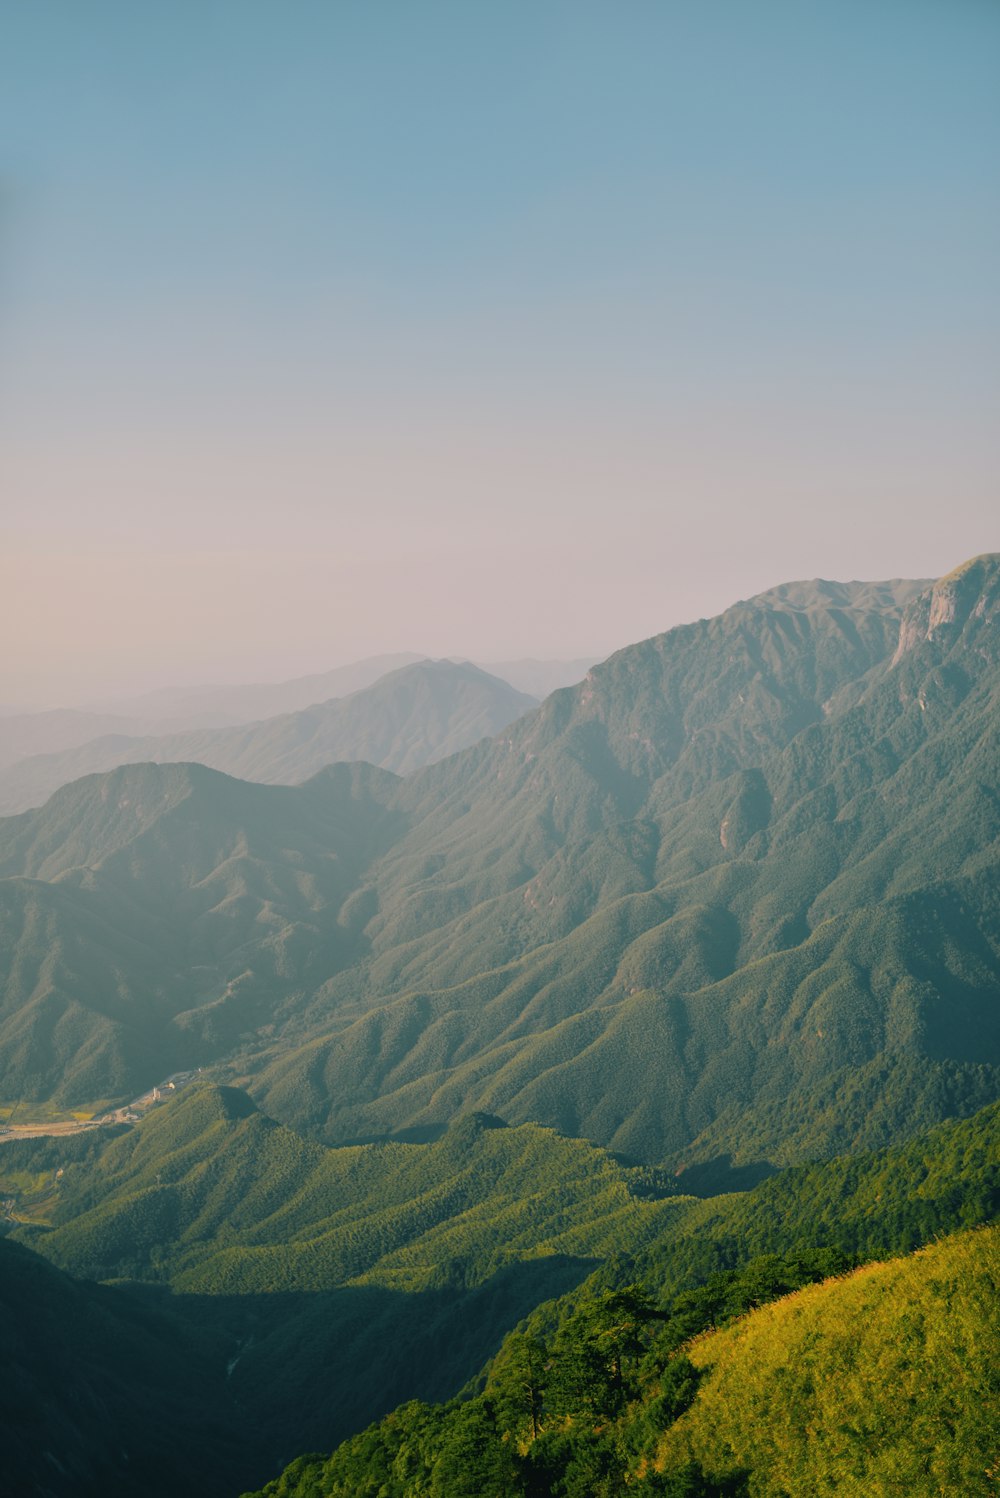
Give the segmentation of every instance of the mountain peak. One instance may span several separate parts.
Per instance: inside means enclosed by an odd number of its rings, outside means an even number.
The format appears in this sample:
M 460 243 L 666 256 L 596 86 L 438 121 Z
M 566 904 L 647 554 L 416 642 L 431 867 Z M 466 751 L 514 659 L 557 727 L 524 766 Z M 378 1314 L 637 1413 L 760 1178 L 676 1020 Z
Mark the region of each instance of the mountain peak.
M 968 626 L 992 620 L 1000 611 L 1000 553 L 983 553 L 966 561 L 936 581 L 907 607 L 901 619 L 899 641 L 892 662 L 894 666 L 919 643 L 939 641 L 945 643 L 954 642 Z

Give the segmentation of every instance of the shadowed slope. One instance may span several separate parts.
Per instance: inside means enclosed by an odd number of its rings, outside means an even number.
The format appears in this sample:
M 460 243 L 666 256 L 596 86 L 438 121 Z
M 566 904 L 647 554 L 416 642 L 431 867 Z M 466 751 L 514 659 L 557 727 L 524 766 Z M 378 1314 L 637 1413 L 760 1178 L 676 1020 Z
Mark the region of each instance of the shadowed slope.
M 66 1104 L 135 1093 L 178 1068 L 203 1064 L 231 1047 L 240 1034 L 278 1021 L 283 1003 L 353 959 L 358 937 L 344 908 L 366 864 L 397 834 L 402 818 L 386 810 L 395 778 L 368 766 L 338 766 L 300 789 L 254 787 L 197 766 L 132 766 L 64 788 L 41 812 L 0 822 L 0 906 L 4 915 L 0 948 L 6 979 L 0 1017 L 0 1097 L 54 1097 Z

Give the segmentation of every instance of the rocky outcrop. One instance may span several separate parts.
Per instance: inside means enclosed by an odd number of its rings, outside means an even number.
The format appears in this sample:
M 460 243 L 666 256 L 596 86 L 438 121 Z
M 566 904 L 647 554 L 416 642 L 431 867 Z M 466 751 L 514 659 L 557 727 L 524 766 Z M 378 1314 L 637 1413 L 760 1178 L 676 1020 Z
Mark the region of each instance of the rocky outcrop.
M 895 666 L 921 642 L 937 642 L 947 647 L 957 642 L 964 633 L 1000 614 L 1000 552 L 974 557 L 939 580 L 906 608 L 901 621 L 899 639 L 891 665 Z

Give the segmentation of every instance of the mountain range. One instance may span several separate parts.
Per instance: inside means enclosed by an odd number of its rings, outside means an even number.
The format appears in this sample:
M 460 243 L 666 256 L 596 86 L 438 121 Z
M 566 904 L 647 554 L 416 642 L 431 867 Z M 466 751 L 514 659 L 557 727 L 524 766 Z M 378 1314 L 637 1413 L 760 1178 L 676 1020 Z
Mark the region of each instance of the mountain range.
M 61 708 L 29 713 L 0 710 L 0 771 L 18 765 L 8 783 L 0 773 L 0 814 L 20 811 L 46 797 L 61 784 L 87 772 L 113 767 L 118 752 L 132 750 L 132 758 L 156 758 L 160 740 L 199 730 L 187 743 L 193 758 L 201 747 L 210 751 L 215 740 L 203 737 L 205 730 L 262 724 L 266 720 L 321 708 L 334 700 L 357 694 L 408 666 L 433 664 L 425 657 L 410 653 L 373 657 L 317 674 L 271 684 L 165 689 L 82 708 Z M 561 661 L 524 658 L 479 668 L 485 676 L 497 678 L 525 699 L 539 700 L 555 689 L 580 681 L 593 663 L 589 658 Z M 439 721 L 409 724 L 416 732 L 394 769 L 422 763 L 420 743 L 428 742 L 432 759 L 443 742 L 447 753 L 465 745 L 463 733 L 442 734 Z M 365 758 L 349 731 L 341 730 L 346 758 Z M 451 660 L 436 663 L 441 676 L 449 666 L 475 666 L 472 662 Z M 183 745 L 164 745 L 164 758 Z M 514 699 L 520 712 L 532 704 L 526 700 Z M 85 749 L 78 758 L 67 751 Z M 144 740 L 143 744 L 126 744 L 125 740 Z M 458 671 L 456 682 L 469 675 Z M 493 719 L 503 714 L 498 706 Z
M 424 659 L 415 653 L 371 657 L 330 671 L 278 683 L 231 686 L 218 685 L 189 688 L 168 688 L 73 708 L 62 707 L 36 712 L 7 711 L 0 717 L 0 766 L 4 767 L 29 756 L 62 752 L 107 735 L 138 737 L 237 725 L 303 709 L 366 688 L 389 672 Z
M 116 734 L 100 737 L 63 752 L 29 757 L 0 771 L 0 811 L 16 812 L 44 802 L 60 786 L 85 775 L 136 762 L 197 762 L 252 781 L 290 784 L 305 780 L 332 762 L 363 761 L 403 773 L 454 753 L 496 733 L 536 704 L 536 700 L 470 664 L 426 660 L 401 667 L 359 691 L 296 711 L 239 726 L 138 737 Z
M 223 1062 L 277 1117 L 330 1141 L 445 1123 L 463 1107 L 548 1124 L 648 1160 L 765 1159 L 777 1163 L 857 1145 L 874 1147 L 994 1097 L 1000 1063 L 996 890 L 1000 563 L 987 557 L 932 585 L 792 585 L 620 653 L 492 739 L 401 779 L 366 767 L 328 769 L 298 788 L 254 786 L 193 766 L 132 766 L 64 787 L 41 810 L 0 822 L 0 898 L 7 905 L 1 1094 L 82 1106 L 136 1091 L 166 1070 Z
M 0 1136 L 5 1264 L 16 1281 L 9 1354 L 27 1382 L 22 1429 L 52 1428 L 52 1464 L 15 1431 L 8 1445 L 27 1481 L 52 1492 L 235 1492 L 271 1478 L 274 1497 L 666 1494 L 885 1492 L 990 1491 L 990 1422 L 956 1416 L 996 1394 L 996 1232 L 965 1232 L 1000 1217 L 1000 556 L 986 555 L 932 582 L 791 583 L 619 652 L 543 702 L 450 754 L 454 695 L 441 710 L 441 759 L 401 772 L 371 763 L 327 763 L 353 701 L 403 703 L 396 715 L 367 714 L 365 743 L 405 759 L 436 690 L 498 693 L 476 667 L 419 662 L 326 709 L 222 733 L 244 779 L 200 763 L 130 763 L 62 785 L 43 806 L 0 820 L 0 1106 L 30 1115 L 101 1114 L 175 1073 L 202 1074 L 139 1122 L 35 1141 Z M 31 1346 L 31 1306 L 51 1300 L 95 1329 L 86 1366 L 136 1448 L 126 1462 L 98 1445 L 96 1406 L 45 1376 L 65 1363 L 73 1327 L 37 1319 L 44 1357 Z M 206 1469 L 165 1448 L 113 1352 L 135 1358 L 141 1326 L 157 1350 L 149 1400 L 184 1421 L 196 1394 Z M 928 1254 L 829 1280 L 957 1233 Z M 786 1435 L 789 1423 L 823 1433 L 808 1449 Z M 871 1392 L 887 1366 L 906 1397 Z M 844 1337 L 860 1316 L 868 1326 L 855 1357 Z M 884 1402 L 882 1425 L 860 1414 L 865 1395 Z M 301 783 L 255 783 L 265 763 Z M 929 1369 L 924 1387 L 908 1384 L 905 1361 Z

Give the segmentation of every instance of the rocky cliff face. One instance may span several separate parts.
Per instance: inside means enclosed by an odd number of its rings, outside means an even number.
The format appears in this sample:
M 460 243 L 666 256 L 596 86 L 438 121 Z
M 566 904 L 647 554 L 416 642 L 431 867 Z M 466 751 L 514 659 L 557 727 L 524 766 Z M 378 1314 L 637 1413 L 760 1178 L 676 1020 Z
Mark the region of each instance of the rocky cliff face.
M 946 648 L 953 646 L 964 636 L 978 635 L 980 626 L 988 623 L 1000 613 L 1000 552 L 975 557 L 942 578 L 907 606 L 901 621 L 899 639 L 892 663 L 894 667 L 917 645 L 925 642 L 936 643 Z

